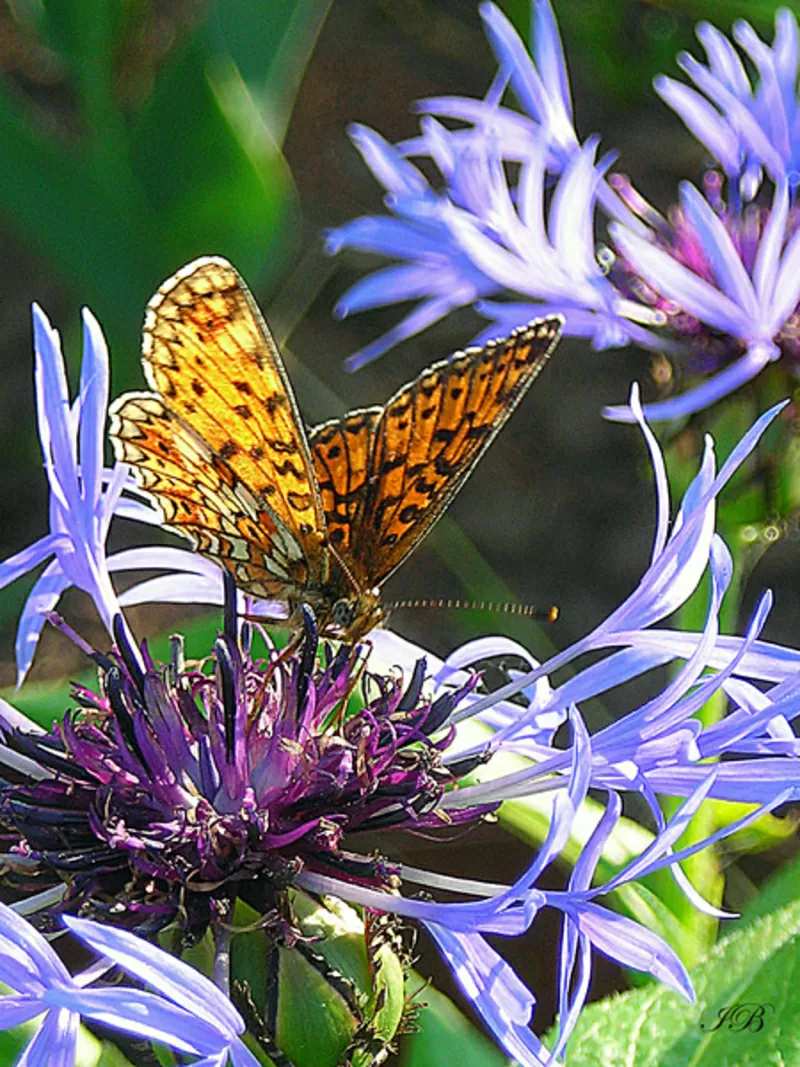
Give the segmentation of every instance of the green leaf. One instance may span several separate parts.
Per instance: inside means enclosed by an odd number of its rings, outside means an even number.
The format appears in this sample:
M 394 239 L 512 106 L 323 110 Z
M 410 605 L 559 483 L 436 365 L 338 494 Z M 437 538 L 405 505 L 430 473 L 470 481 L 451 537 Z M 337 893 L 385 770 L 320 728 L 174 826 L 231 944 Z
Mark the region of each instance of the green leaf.
M 795 860 L 774 874 L 761 888 L 759 893 L 742 913 L 741 918 L 735 923 L 723 927 L 723 933 L 729 937 L 755 922 L 761 918 L 777 911 L 785 906 L 794 904 L 798 897 L 798 879 L 800 879 L 800 860 Z
M 130 322 L 129 338 L 138 349 L 138 320 L 157 271 L 158 232 L 151 211 L 131 193 L 126 181 L 110 187 L 106 184 L 107 173 L 93 168 L 88 153 L 79 145 L 67 152 L 61 143 L 49 140 L 27 114 L 20 100 L 0 81 L 0 138 L 7 149 L 0 154 L 0 210 L 10 225 L 50 259 L 52 266 L 70 279 L 102 320 Z
M 420 975 L 413 973 L 407 980 L 408 994 L 419 1007 L 414 1030 L 402 1043 L 400 1061 L 402 1067 L 508 1067 L 509 1060 L 485 1035 L 474 1026 L 449 998 L 426 984 Z
M 372 1029 L 380 1040 L 390 1042 L 394 1037 L 403 1018 L 405 1010 L 404 982 L 402 963 L 390 944 L 382 944 L 374 953 L 372 963 L 376 1010 L 372 1023 Z
M 36 108 L 11 83 L 0 80 L 0 135 L 6 148 L 0 159 L 0 210 L 10 225 L 66 278 L 103 323 L 114 354 L 115 387 L 139 384 L 138 353 L 142 309 L 158 283 L 188 260 L 213 251 L 226 255 L 254 282 L 274 281 L 291 255 L 296 226 L 296 198 L 289 171 L 265 118 L 265 102 L 255 99 L 209 23 L 202 23 L 160 69 L 154 90 L 131 122 L 118 105 L 115 65 L 134 6 L 129 0 L 44 0 L 36 28 L 67 66 L 82 122 L 79 136 L 57 137 Z M 280 5 L 280 32 L 264 46 L 266 80 L 271 69 L 292 69 L 294 82 L 275 105 L 287 112 L 325 9 L 325 0 L 297 0 Z M 313 32 L 299 32 L 296 19 L 313 8 Z M 253 19 L 264 8 L 253 4 Z
M 393 949 L 391 938 L 384 939 L 373 920 L 366 928 L 358 911 L 334 897 L 319 901 L 296 889 L 291 895 L 292 914 L 302 930 L 304 950 L 275 942 L 273 934 L 263 928 L 259 914 L 241 901 L 237 901 L 235 925 L 242 931 L 233 939 L 231 959 L 234 982 L 246 992 L 280 1050 L 297 1067 L 338 1067 L 347 1048 L 354 1067 L 368 1067 L 374 1062 L 375 1049 L 393 1040 L 405 1010 L 402 962 Z
M 263 273 L 266 263 L 273 274 L 283 266 L 290 249 L 285 217 L 295 198 L 288 169 L 233 63 L 213 59 L 204 33 L 198 33 L 165 70 L 131 134 L 131 164 L 134 174 L 163 220 L 162 245 L 174 268 L 199 254 L 224 253 L 251 280 Z
M 72 0 L 43 0 L 44 17 L 39 25 L 52 46 L 59 51 L 71 68 L 85 124 L 96 133 L 102 132 L 115 138 L 124 136 L 121 115 L 117 106 L 113 82 L 117 48 L 126 22 L 125 15 L 129 4 L 116 0 L 81 0 L 80 4 Z M 111 147 L 103 144 L 105 138 L 98 138 L 97 147 L 102 151 Z
M 50 47 L 66 59 L 76 71 L 87 67 L 110 72 L 113 66 L 114 51 L 120 41 L 120 33 L 126 22 L 125 16 L 130 5 L 126 0 L 83 0 L 79 5 L 72 0 L 41 0 L 41 16 L 38 20 L 38 28 Z M 110 85 L 110 76 L 105 82 Z
M 321 1067 L 337 1067 L 346 1048 L 356 1030 L 357 1022 L 345 1001 L 334 992 L 325 977 L 294 949 L 279 949 L 280 960 L 278 977 L 280 992 L 276 1022 L 277 1044 L 293 1063 Z
M 568 1067 L 594 1067 L 599 1063 L 623 1063 L 644 1067 L 734 1067 L 762 1067 L 766 1064 L 800 1065 L 800 988 L 793 977 L 800 965 L 800 900 L 796 899 L 800 864 L 795 864 L 771 881 L 761 898 L 691 973 L 698 1001 L 692 1006 L 663 986 L 655 985 L 585 1008 L 568 1048 Z
M 270 131 L 276 142 L 282 142 L 303 74 L 332 0 L 296 0 L 292 3 L 258 4 L 248 0 L 224 0 L 214 5 L 211 21 L 248 86 L 257 98 Z

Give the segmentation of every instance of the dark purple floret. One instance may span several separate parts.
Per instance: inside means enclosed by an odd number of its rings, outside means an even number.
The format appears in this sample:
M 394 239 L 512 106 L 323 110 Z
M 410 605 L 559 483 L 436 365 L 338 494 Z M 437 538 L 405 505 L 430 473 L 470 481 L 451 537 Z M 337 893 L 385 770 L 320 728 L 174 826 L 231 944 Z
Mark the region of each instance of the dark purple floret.
M 425 664 L 420 660 L 406 689 L 398 678 L 377 677 L 366 670 L 364 648 L 320 648 L 314 616 L 305 610 L 303 640 L 281 653 L 269 646 L 260 660 L 243 648 L 234 614 L 226 613 L 225 626 L 207 660 L 183 666 L 177 644 L 172 665 L 155 665 L 146 650 L 129 648 L 123 628 L 116 628 L 118 645 L 110 657 L 101 657 L 99 692 L 75 686 L 76 707 L 46 735 L 5 728 L 5 744 L 42 767 L 41 779 L 9 773 L 0 788 L 0 830 L 8 859 L 6 881 L 29 892 L 66 882 L 67 894 L 59 909 L 104 917 L 148 933 L 176 921 L 189 939 L 201 936 L 212 915 L 240 897 L 262 914 L 276 912 L 290 931 L 292 919 L 281 911 L 281 893 L 303 869 L 378 888 L 395 885 L 398 869 L 383 857 L 357 854 L 352 848 L 356 833 L 391 827 L 426 831 L 475 819 L 491 809 L 473 808 L 446 815 L 438 809 L 443 792 L 456 785 L 460 775 L 444 765 L 441 755 L 453 739 L 446 720 L 475 681 L 432 702 L 423 697 Z

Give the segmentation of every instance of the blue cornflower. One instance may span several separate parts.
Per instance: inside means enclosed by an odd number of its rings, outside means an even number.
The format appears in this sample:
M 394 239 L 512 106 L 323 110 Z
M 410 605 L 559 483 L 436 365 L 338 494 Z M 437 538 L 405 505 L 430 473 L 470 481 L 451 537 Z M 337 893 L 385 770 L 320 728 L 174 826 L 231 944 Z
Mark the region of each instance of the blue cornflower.
M 224 1067 L 230 1061 L 237 1067 L 257 1067 L 259 1062 L 240 1040 L 246 1026 L 238 1011 L 212 982 L 186 963 L 125 931 L 68 916 L 64 921 L 72 933 L 101 956 L 100 961 L 73 978 L 47 940 L 13 909 L 0 902 L 0 980 L 15 992 L 0 998 L 0 1029 L 4 1030 L 44 1015 L 41 1025 L 17 1063 L 26 1067 L 74 1067 L 80 1018 L 91 1019 L 113 1029 L 167 1045 L 179 1053 L 203 1058 L 192 1062 L 198 1067 Z M 151 987 L 155 992 L 120 986 L 105 988 L 91 985 L 115 963 L 134 979 Z
M 800 357 L 798 341 L 798 305 L 800 301 L 800 216 L 789 204 L 788 188 L 784 181 L 776 187 L 771 209 L 758 213 L 754 207 L 744 214 L 718 211 L 689 183 L 682 183 L 680 213 L 674 215 L 672 226 L 658 226 L 647 240 L 618 223 L 610 224 L 610 234 L 623 260 L 614 273 L 620 290 L 634 278 L 641 297 L 641 282 L 649 286 L 648 300 L 667 315 L 677 335 L 695 349 L 692 357 L 702 373 L 713 376 L 681 395 L 645 409 L 651 418 L 664 419 L 690 414 L 714 403 L 756 376 L 767 365 L 783 356 L 794 365 Z M 631 421 L 631 409 L 614 407 L 606 410 L 608 417 Z
M 349 134 L 386 192 L 385 202 L 394 217 L 361 217 L 327 233 L 326 249 L 332 254 L 347 248 L 390 255 L 407 262 L 403 265 L 384 268 L 357 282 L 338 302 L 333 312 L 340 317 L 369 308 L 406 300 L 421 300 L 415 309 L 386 335 L 350 356 L 345 366 L 352 371 L 383 354 L 392 346 L 433 324 L 451 311 L 497 291 L 499 286 L 471 261 L 440 216 L 442 200 L 419 171 L 398 150 L 365 126 L 352 126 Z M 471 148 L 449 144 L 447 153 L 450 175 L 464 195 L 464 202 L 471 202 L 477 177 L 485 161 Z M 443 130 L 443 143 L 448 135 Z
M 271 885 L 285 884 L 424 923 L 484 1021 L 504 1049 L 527 1066 L 545 1062 L 546 1053 L 528 1026 L 536 999 L 485 938 L 492 933 L 522 937 L 544 906 L 559 909 L 564 925 L 559 995 L 562 1024 L 559 1050 L 571 1032 L 588 988 L 592 947 L 692 995 L 684 969 L 669 946 L 648 930 L 601 907 L 594 898 L 627 880 L 676 861 L 669 849 L 717 778 L 695 760 L 696 777 L 675 789 L 689 797 L 671 824 L 660 821 L 654 843 L 611 884 L 590 888 L 596 863 L 619 815 L 619 790 L 639 789 L 649 799 L 676 745 L 670 741 L 688 717 L 733 671 L 729 668 L 700 679 L 716 645 L 718 609 L 729 574 L 728 558 L 714 532 L 715 495 L 752 450 L 776 409 L 760 419 L 716 475 L 710 446 L 670 533 L 663 458 L 632 397 L 653 458 L 660 505 L 653 562 L 634 594 L 587 638 L 497 693 L 480 697 L 470 676 L 452 680 L 466 653 L 440 671 L 441 690 L 423 699 L 424 662 L 414 664 L 409 684 L 377 678 L 365 690 L 376 693 L 363 710 L 340 720 L 335 714 L 357 681 L 367 681 L 359 651 L 326 654 L 326 666 L 316 666 L 313 627 L 302 650 L 258 664 L 239 644 L 230 582 L 225 633 L 214 646 L 214 674 L 177 662 L 163 671 L 141 650 L 142 669 L 118 626 L 119 653 L 100 658 L 104 680 L 100 693 L 76 689 L 80 711 L 45 736 L 8 712 L 3 762 L 15 768 L 15 780 L 2 790 L 6 835 L 18 817 L 26 882 L 53 893 L 68 873 L 67 898 L 57 904 L 103 912 L 108 898 L 116 898 L 115 921 L 151 929 L 179 919 L 196 935 L 215 919 L 207 888 L 251 896 L 259 870 Z M 357 854 L 351 846 L 360 831 L 386 826 L 419 829 L 470 822 L 505 800 L 544 792 L 555 795 L 548 839 L 514 886 L 486 886 Z M 674 611 L 693 591 L 710 559 L 713 591 L 706 629 L 676 651 L 688 661 L 666 691 L 616 725 L 590 739 L 574 704 L 669 660 L 651 627 Z M 538 888 L 540 875 L 565 846 L 589 786 L 606 790 L 609 805 L 565 891 L 555 893 Z M 121 1025 L 104 990 L 58 994 L 58 1006 Z M 538 762 L 521 771 L 495 774 L 480 784 L 454 783 L 505 750 L 527 753 Z M 555 690 L 536 683 L 582 653 L 612 647 L 623 649 Z M 494 733 L 478 746 L 453 748 L 457 724 L 492 709 Z M 799 785 L 800 763 L 792 752 L 779 790 L 768 774 L 762 794 L 749 797 L 773 807 Z M 455 901 L 420 900 L 397 892 L 400 886 L 455 893 Z M 739 668 L 754 653 L 756 629 L 726 657 Z M 574 743 L 562 752 L 553 748 L 554 731 L 568 716 Z M 761 648 L 759 660 L 775 673 L 788 662 Z M 536 693 L 529 711 L 508 701 L 520 691 Z M 734 740 L 759 736 L 740 723 Z M 350 755 L 363 749 L 370 776 Z M 197 873 L 197 882 L 185 883 L 185 866 Z M 155 1020 L 140 1032 L 158 1036 Z M 55 756 L 59 775 L 48 770 Z
M 105 558 L 105 544 L 109 525 L 127 480 L 127 469 L 123 464 L 106 473 L 103 466 L 109 375 L 107 346 L 98 323 L 86 308 L 83 313 L 84 349 L 78 398 L 71 403 L 59 337 L 38 305 L 33 306 L 37 414 L 44 466 L 50 490 L 50 533 L 0 564 L 0 589 L 53 556 L 31 590 L 18 625 L 15 646 L 19 685 L 29 669 L 48 612 L 54 609 L 65 589 L 73 585 L 90 594 L 109 632 L 120 607 L 111 583 Z M 145 505 L 137 505 L 139 517 L 147 512 Z
M 142 675 L 128 647 L 101 662 L 104 682 L 99 694 L 77 686 L 75 697 L 85 711 L 72 714 L 47 734 L 25 728 L 19 715 L 7 721 L 2 759 L 16 771 L 0 792 L 4 838 L 9 843 L 16 827 L 19 878 L 38 888 L 53 916 L 75 907 L 150 932 L 176 922 L 195 938 L 226 916 L 236 898 L 270 907 L 270 928 L 282 944 L 296 940 L 291 908 L 281 902 L 291 886 L 429 924 L 446 960 L 463 980 L 462 961 L 492 954 L 483 934 L 523 935 L 542 906 L 555 906 L 573 921 L 586 906 L 585 885 L 552 898 L 535 887 L 540 874 L 562 849 L 589 783 L 590 743 L 577 711 L 571 715 L 575 737 L 569 777 L 549 784 L 559 792 L 548 840 L 523 878 L 507 888 L 406 868 L 383 857 L 353 851 L 359 833 L 386 828 L 432 831 L 476 820 L 497 804 L 447 804 L 451 787 L 486 761 L 485 755 L 444 758 L 455 737 L 453 713 L 476 683 L 475 677 L 433 699 L 421 697 L 425 663 L 417 663 L 410 682 L 364 675 L 360 650 L 326 651 L 327 667 L 316 665 L 314 628 L 307 630 L 305 647 L 290 656 L 273 651 L 266 663 L 253 661 L 236 636 L 232 600 L 226 607 L 226 631 L 214 645 L 214 675 L 175 663 L 167 670 L 147 661 Z M 110 951 L 96 932 L 92 944 L 175 1002 L 175 1008 L 128 991 L 74 992 L 59 971 L 64 989 L 50 981 L 44 1003 L 158 1039 L 165 1028 L 180 1051 L 209 1054 L 203 1042 L 217 1041 L 222 1024 L 209 1034 L 184 1013 L 199 1010 L 174 994 L 187 983 L 184 976 L 170 986 L 147 966 L 146 948 L 118 931 L 109 933 Z M 633 953 L 624 937 L 615 946 L 596 916 L 597 943 L 604 951 L 687 992 L 682 968 L 667 944 L 637 926 L 632 945 L 649 944 L 649 953 Z M 474 990 L 475 1005 L 505 1048 L 520 1055 L 506 1032 L 497 1032 L 499 1017 L 488 988 Z M 398 894 L 404 884 L 457 894 L 465 902 L 443 903 Z M 375 695 L 360 712 L 341 713 L 356 684 Z M 524 795 L 509 776 L 496 781 L 497 794 Z M 526 1064 L 538 1064 L 538 1041 L 529 1032 Z M 40 1013 L 44 995 L 37 985 L 28 1016 Z M 224 1030 L 227 1051 L 237 1031 L 229 1026 Z M 172 1013 L 179 1019 L 169 1030 L 162 1021 Z M 586 952 L 595 933 L 586 928 Z
M 671 533 L 668 529 L 668 495 L 662 456 L 634 394 L 633 403 L 654 461 L 660 508 L 652 563 L 633 595 L 590 635 L 569 649 L 489 696 L 467 691 L 451 719 L 459 723 L 480 713 L 495 727 L 490 739 L 454 751 L 456 761 L 504 749 L 529 754 L 536 764 L 447 794 L 439 801 L 442 809 L 454 814 L 462 804 L 477 804 L 557 790 L 548 840 L 519 882 L 481 904 L 443 905 L 395 900 L 394 910 L 425 923 L 479 1014 L 507 1053 L 523 1064 L 540 1064 L 548 1057 L 528 1027 L 536 999 L 483 936 L 487 933 L 520 933 L 543 906 L 556 907 L 565 916 L 559 985 L 560 1037 L 557 1051 L 563 1048 L 585 998 L 590 978 L 589 952 L 592 946 L 626 966 L 646 970 L 688 996 L 691 984 L 675 955 L 654 933 L 599 906 L 596 896 L 697 851 L 695 847 L 675 855 L 669 851 L 707 795 L 737 798 L 774 807 L 800 792 L 800 746 L 787 742 L 786 707 L 762 695 L 759 718 L 735 712 L 728 732 L 704 735 L 692 715 L 736 673 L 753 677 L 790 677 L 800 691 L 800 654 L 756 641 L 770 602 L 766 597 L 745 639 L 725 638 L 718 654 L 718 611 L 730 577 L 730 557 L 714 531 L 714 498 L 749 454 L 781 406 L 761 417 L 716 474 L 710 441 L 697 479 L 688 489 Z M 589 740 L 573 702 L 597 695 L 672 660 L 676 651 L 688 661 L 663 693 Z M 639 791 L 651 804 L 659 829 L 653 844 L 610 883 L 590 889 L 593 871 L 620 812 L 619 791 Z M 608 810 L 586 845 L 565 894 L 540 891 L 534 883 L 574 830 L 574 816 L 590 785 L 609 793 Z M 693 591 L 710 561 L 713 589 L 704 633 L 685 635 L 647 628 L 674 612 Z M 464 663 L 500 654 L 529 654 L 503 639 L 484 638 L 456 654 L 437 673 L 438 682 L 449 681 Z M 716 769 L 701 763 L 706 756 L 744 752 L 769 730 L 783 737 L 782 760 L 745 759 Z M 585 669 L 554 691 L 545 676 L 580 654 L 616 646 L 623 650 Z M 366 906 L 378 906 L 373 894 L 304 872 L 301 884 L 318 892 L 339 893 Z M 428 887 L 463 892 L 457 881 L 403 868 L 402 877 Z M 687 797 L 675 818 L 666 825 L 655 798 L 657 793 Z M 575 743 L 563 752 L 552 748 L 554 732 L 569 713 Z M 384 636 L 376 651 L 389 661 L 403 650 Z M 536 688 L 528 714 L 507 699 Z M 696 904 L 717 915 L 686 885 L 676 868 L 676 876 Z M 713 658 L 720 669 L 705 679 L 702 672 Z M 790 715 L 800 712 L 800 699 L 794 699 Z
M 625 345 L 631 340 L 653 348 L 656 338 L 638 324 L 663 325 L 664 317 L 612 290 L 595 255 L 593 229 L 595 202 L 636 232 L 646 232 L 640 220 L 604 179 L 611 157 L 594 167 L 597 139 L 591 138 L 582 147 L 574 130 L 567 72 L 553 10 L 547 0 L 533 3 L 533 60 L 507 17 L 492 3 L 482 4 L 480 11 L 500 68 L 485 100 L 441 96 L 420 101 L 421 135 L 392 147 L 373 131 L 357 125 L 349 131 L 371 171 L 386 190 L 385 204 L 394 217 L 362 217 L 329 232 L 326 247 L 331 254 L 350 248 L 409 261 L 407 265 L 382 268 L 351 287 L 333 309 L 337 316 L 414 298 L 422 302 L 391 331 L 348 358 L 347 369 L 356 369 L 456 308 L 470 304 L 493 321 L 476 339 L 480 342 L 546 313 L 554 305 L 566 318 L 565 333 L 591 337 L 595 348 Z M 428 156 L 441 174 L 442 187 L 436 190 L 408 160 L 409 156 Z M 544 222 L 544 197 L 553 176 L 562 176 L 553 196 L 547 231 Z M 510 84 L 526 114 L 502 107 L 500 101 Z M 523 166 L 519 183 L 512 188 L 503 167 L 509 161 Z M 470 129 L 447 130 L 433 115 L 472 124 Z M 489 303 L 487 296 L 511 297 L 502 303 Z
M 778 408 L 761 417 L 717 472 L 710 443 L 671 530 L 663 459 L 634 394 L 631 404 L 647 440 L 656 473 L 659 509 L 653 559 L 637 590 L 590 635 L 495 693 L 479 694 L 475 675 L 456 674 L 470 658 L 466 649 L 438 671 L 438 691 L 425 688 L 425 660 L 415 661 L 407 679 L 376 670 L 365 649 L 318 649 L 313 617 L 306 611 L 304 640 L 280 654 L 268 640 L 261 660 L 250 651 L 251 624 L 239 625 L 232 579 L 227 579 L 224 630 L 203 662 L 184 664 L 177 643 L 170 666 L 157 665 L 112 619 L 116 647 L 109 656 L 87 649 L 102 670 L 98 688 L 75 687 L 77 709 L 46 733 L 5 710 L 0 762 L 14 770 L 0 788 L 0 818 L 8 848 L 17 858 L 7 878 L 41 890 L 41 910 L 51 918 L 78 909 L 148 933 L 176 922 L 192 937 L 218 927 L 237 899 L 271 910 L 270 929 L 283 944 L 301 937 L 287 893 L 305 890 L 424 923 L 499 1044 L 526 1066 L 542 1064 L 548 1056 L 528 1027 L 536 999 L 486 940 L 487 935 L 523 936 L 544 906 L 558 909 L 564 924 L 559 991 L 562 1049 L 586 996 L 593 947 L 690 995 L 686 973 L 669 946 L 637 924 L 614 915 L 595 902 L 598 895 L 689 854 L 670 851 L 705 795 L 729 795 L 737 782 L 700 762 L 705 755 L 742 754 L 749 799 L 763 805 L 750 819 L 790 797 L 800 787 L 800 761 L 789 739 L 795 707 L 791 676 L 799 656 L 758 643 L 768 600 L 760 606 L 748 636 L 720 645 L 717 613 L 730 577 L 730 558 L 713 529 L 716 495 L 752 450 Z M 360 832 L 386 829 L 423 831 L 475 822 L 504 800 L 545 793 L 554 798 L 547 841 L 514 886 L 497 886 L 410 868 L 382 857 L 352 850 Z M 220 1063 L 235 1053 L 238 1023 L 194 1031 L 197 1004 L 180 1000 L 161 980 L 149 983 L 170 1000 L 111 990 L 75 990 L 61 970 L 38 1003 L 70 1015 L 52 1017 L 67 1030 L 83 1014 L 158 1040 L 174 1012 L 177 1049 Z M 655 840 L 610 884 L 591 888 L 597 859 L 618 818 L 622 790 L 641 791 L 657 813 Z M 575 703 L 674 659 L 687 660 L 663 693 L 590 739 Z M 186 600 L 218 595 L 218 580 L 188 552 L 146 546 L 109 559 L 108 569 L 155 565 L 174 572 L 138 588 L 131 600 L 157 591 Z M 607 808 L 565 892 L 541 890 L 540 875 L 564 848 L 590 786 L 608 794 Z M 704 632 L 661 644 L 655 627 L 690 596 L 708 567 L 712 591 Z M 690 718 L 709 695 L 723 686 L 742 712 L 726 731 L 701 736 Z M 548 675 L 585 652 L 619 650 L 553 689 Z M 668 825 L 653 800 L 663 790 L 688 798 Z M 507 750 L 533 759 L 510 773 L 492 757 Z M 117 495 L 120 510 L 152 522 L 154 513 Z M 571 181 L 571 167 L 592 166 L 588 150 L 571 160 L 560 181 Z M 568 719 L 573 743 L 555 748 L 557 727 Z M 760 793 L 754 767 L 766 754 L 770 757 Z M 375 635 L 394 662 L 398 643 Z M 678 772 L 675 789 L 664 785 L 664 768 Z M 766 694 L 753 684 L 764 677 L 778 683 Z M 510 702 L 519 693 L 530 694 L 529 708 Z M 358 686 L 364 693 L 360 709 L 349 704 Z M 481 730 L 479 744 L 461 727 Z M 102 540 L 96 556 L 106 566 Z M 408 894 L 422 887 L 427 900 Z M 488 735 L 477 716 L 491 722 Z
M 729 181 L 732 192 L 740 192 L 747 201 L 757 193 L 763 168 L 776 184 L 787 183 L 793 194 L 800 180 L 800 108 L 798 98 L 798 34 L 796 17 L 788 8 L 781 8 L 775 14 L 775 35 L 772 47 L 766 45 L 747 22 L 740 20 L 734 24 L 733 37 L 752 62 L 758 76 L 757 82 L 752 81 L 740 57 L 728 39 L 716 28 L 705 22 L 698 24 L 697 35 L 707 52 L 708 66 L 703 65 L 686 52 L 679 55 L 678 64 L 697 86 L 696 90 L 665 76 L 656 77 L 655 90 L 677 113 L 697 139 L 703 143 L 718 161 Z
M 411 260 L 414 267 L 388 267 L 357 283 L 336 305 L 339 315 L 412 297 L 423 301 L 400 325 L 350 359 L 352 369 L 456 307 L 471 304 L 492 323 L 477 336 L 478 343 L 507 332 L 541 314 L 562 313 L 567 335 L 589 337 L 596 350 L 633 343 L 679 357 L 688 388 L 683 395 L 647 408 L 648 416 L 661 419 L 689 415 L 725 397 L 754 378 L 769 363 L 783 357 L 792 372 L 800 359 L 800 213 L 792 202 L 800 177 L 800 121 L 796 17 L 784 9 L 777 14 L 774 46 L 766 46 L 747 23 L 737 23 L 733 34 L 759 73 L 755 86 L 730 41 L 706 23 L 697 29 L 709 55 L 708 69 L 684 54 L 679 61 L 705 95 L 668 78 L 657 79 L 656 88 L 714 154 L 728 180 L 728 205 L 722 198 L 722 174 L 710 171 L 705 180 L 708 200 L 686 182 L 679 207 L 662 219 L 619 173 L 605 178 L 612 157 L 595 162 L 596 138 L 581 143 L 574 129 L 567 73 L 552 7 L 544 0 L 534 4 L 533 57 L 505 16 L 491 3 L 480 9 L 500 69 L 484 101 L 442 96 L 420 102 L 422 134 L 399 144 L 365 152 L 365 159 L 386 188 L 407 189 L 386 199 L 390 212 L 422 217 L 431 252 L 391 219 L 362 218 L 331 233 L 329 251 L 350 247 Z M 434 191 L 405 157 L 427 155 L 441 174 L 441 187 Z M 610 217 L 611 248 L 595 246 L 594 218 L 597 205 Z M 747 203 L 759 189 L 764 169 L 776 186 L 770 208 Z M 502 106 L 504 94 L 511 87 L 524 113 Z M 631 421 L 630 409 L 613 407 L 608 416 Z M 439 119 L 468 123 L 467 128 L 447 129 Z M 377 134 L 359 133 L 376 145 Z M 407 175 L 417 175 L 414 193 Z

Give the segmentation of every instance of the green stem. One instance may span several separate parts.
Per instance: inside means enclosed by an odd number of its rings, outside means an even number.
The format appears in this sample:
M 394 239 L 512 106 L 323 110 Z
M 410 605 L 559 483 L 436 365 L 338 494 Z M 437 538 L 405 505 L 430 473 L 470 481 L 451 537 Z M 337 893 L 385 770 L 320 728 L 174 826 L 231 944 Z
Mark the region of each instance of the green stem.
M 218 922 L 213 928 L 215 949 L 214 956 L 213 979 L 215 984 L 226 996 L 230 996 L 231 960 L 231 945 L 232 935 L 231 930 Z

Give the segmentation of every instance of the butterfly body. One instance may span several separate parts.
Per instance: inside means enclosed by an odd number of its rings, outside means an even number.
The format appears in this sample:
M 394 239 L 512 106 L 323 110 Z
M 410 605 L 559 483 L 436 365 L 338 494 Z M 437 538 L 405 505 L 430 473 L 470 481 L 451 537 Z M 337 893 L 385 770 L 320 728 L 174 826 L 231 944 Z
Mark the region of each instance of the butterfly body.
M 245 593 L 286 602 L 291 610 L 305 602 L 315 609 L 322 633 L 354 642 L 383 620 L 380 587 L 437 520 L 547 360 L 559 337 L 561 320 L 556 317 L 529 324 L 503 340 L 457 354 L 428 368 L 382 406 L 355 411 L 306 433 L 278 350 L 248 289 L 233 267 L 220 257 L 204 257 L 188 265 L 162 285 L 147 307 L 142 362 L 151 392 L 127 393 L 111 406 L 111 435 L 117 458 L 130 464 L 139 484 L 159 504 L 167 527 L 192 539 L 197 550 L 228 569 Z

